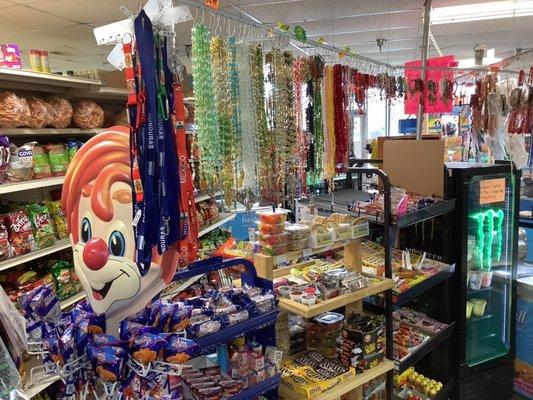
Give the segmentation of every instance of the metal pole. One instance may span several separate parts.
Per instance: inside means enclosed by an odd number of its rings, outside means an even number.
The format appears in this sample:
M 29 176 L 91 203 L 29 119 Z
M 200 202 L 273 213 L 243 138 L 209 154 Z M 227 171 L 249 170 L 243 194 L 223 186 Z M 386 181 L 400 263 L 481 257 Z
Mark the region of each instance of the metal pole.
M 430 17 L 431 8 L 432 0 L 425 0 L 424 17 L 424 26 L 422 43 L 421 62 L 422 67 L 421 74 L 421 79 L 425 84 L 426 76 L 426 67 L 428 52 L 429 39 Z M 418 108 L 417 125 L 417 131 L 416 138 L 417 140 L 422 139 L 422 130 L 424 110 L 424 106 L 422 101 Z
M 391 99 L 387 98 L 385 102 L 385 134 L 386 136 L 390 136 L 391 111 Z

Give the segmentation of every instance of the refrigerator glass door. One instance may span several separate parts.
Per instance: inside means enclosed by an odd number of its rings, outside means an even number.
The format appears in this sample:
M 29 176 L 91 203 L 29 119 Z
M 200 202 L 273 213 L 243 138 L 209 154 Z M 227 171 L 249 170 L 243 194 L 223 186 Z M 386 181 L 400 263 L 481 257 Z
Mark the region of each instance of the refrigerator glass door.
M 515 187 L 514 176 L 510 174 L 474 176 L 468 184 L 467 227 L 467 252 L 466 256 L 467 268 L 466 347 L 465 362 L 470 367 L 507 354 L 510 348 L 510 332 L 513 249 L 512 241 Z

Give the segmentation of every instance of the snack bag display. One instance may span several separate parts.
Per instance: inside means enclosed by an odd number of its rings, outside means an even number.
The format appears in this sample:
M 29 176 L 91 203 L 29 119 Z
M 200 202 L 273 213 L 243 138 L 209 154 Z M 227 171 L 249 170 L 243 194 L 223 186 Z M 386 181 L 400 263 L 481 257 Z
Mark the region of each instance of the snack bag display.
M 26 206 L 26 210 L 30 219 L 34 232 L 34 236 L 38 249 L 40 249 L 54 245 L 56 236 L 55 233 L 50 212 L 46 206 L 35 203 Z
M 48 178 L 52 176 L 50 163 L 48 155 L 45 151 L 44 147 L 40 145 L 35 142 L 32 143 L 33 157 L 33 166 L 34 178 L 39 179 Z
M 65 175 L 70 162 L 68 152 L 63 144 L 45 144 L 45 149 L 48 155 L 50 161 L 51 169 L 52 176 L 61 176 Z
M 24 145 L 18 148 L 15 144 L 11 143 L 10 148 L 10 156 L 9 165 L 6 174 L 6 180 L 9 182 L 18 182 L 32 179 L 33 175 L 33 153 L 31 145 Z
M 31 118 L 30 110 L 28 104 L 25 100 L 20 98 L 11 92 L 0 92 L 0 128 L 14 128 L 25 125 Z
M 104 112 L 102 108 L 94 102 L 90 101 L 81 101 L 75 105 L 75 106 L 72 118 L 75 125 L 82 129 L 93 129 L 102 127 L 104 123 Z
M 37 129 L 46 127 L 51 122 L 52 118 L 52 109 L 50 104 L 43 100 L 35 97 L 31 97 L 26 99 L 28 105 L 30 110 L 30 117 L 28 122 L 26 126 Z
M 35 242 L 32 230 L 31 222 L 25 210 L 20 208 L 19 210 L 6 214 L 5 219 L 5 223 L 8 228 L 8 236 L 11 247 L 12 255 L 17 256 L 29 253 L 35 249 Z
M 55 96 L 48 98 L 47 102 L 51 105 L 52 109 L 52 117 L 50 123 L 51 127 L 61 129 L 66 128 L 70 125 L 72 118 L 73 110 L 72 106 L 70 102 L 62 98 Z
M 53 222 L 57 238 L 62 239 L 68 237 L 67 222 L 62 210 L 60 201 L 52 201 L 45 203 L 51 215 Z

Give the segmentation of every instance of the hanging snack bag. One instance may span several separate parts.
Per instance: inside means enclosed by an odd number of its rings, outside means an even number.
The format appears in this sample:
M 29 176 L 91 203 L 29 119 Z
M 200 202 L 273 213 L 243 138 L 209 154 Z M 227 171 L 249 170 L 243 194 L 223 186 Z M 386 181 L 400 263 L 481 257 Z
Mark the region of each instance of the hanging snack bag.
M 66 149 L 63 144 L 48 144 L 44 146 L 48 155 L 50 163 L 52 176 L 61 176 L 65 175 L 69 165 L 69 157 Z
M 46 203 L 46 206 L 50 212 L 53 222 L 56 234 L 58 239 L 63 239 L 69 236 L 66 219 L 63 213 L 61 206 L 60 201 L 51 201 Z
M 34 237 L 36 241 L 38 250 L 40 249 L 54 245 L 56 237 L 50 213 L 46 206 L 35 203 L 26 206 L 26 210 L 30 219 L 34 232 Z
M 8 235 L 12 253 L 15 256 L 23 255 L 35 250 L 35 242 L 32 230 L 31 222 L 25 210 L 20 208 L 19 210 L 6 214 L 5 219 L 5 223 L 8 228 Z
M 31 143 L 33 152 L 33 164 L 34 178 L 39 179 L 48 178 L 52 176 L 50 163 L 48 155 L 45 151 L 43 146 L 34 142 Z
M 60 129 L 67 128 L 71 123 L 73 112 L 72 106 L 70 102 L 62 98 L 55 96 L 48 98 L 47 101 L 51 106 L 52 110 L 52 117 L 50 122 L 50 126 L 54 128 Z
M 73 266 L 69 262 L 65 261 L 57 261 L 52 267 L 52 274 L 54 279 L 56 290 L 58 297 L 62 300 L 73 296 L 77 294 L 81 291 L 81 286 L 78 278 L 74 271 Z
M 72 120 L 76 126 L 82 129 L 90 129 L 101 128 L 104 124 L 104 112 L 102 108 L 97 104 L 91 101 L 81 101 L 75 105 Z
M 10 148 L 10 154 L 9 165 L 6 174 L 6 180 L 9 182 L 18 182 L 30 180 L 33 176 L 33 154 L 32 147 L 28 145 L 24 145 L 18 148 L 15 144 L 11 143 Z
M 4 183 L 6 179 L 6 173 L 9 165 L 10 157 L 10 144 L 8 136 L 0 136 L 0 183 Z

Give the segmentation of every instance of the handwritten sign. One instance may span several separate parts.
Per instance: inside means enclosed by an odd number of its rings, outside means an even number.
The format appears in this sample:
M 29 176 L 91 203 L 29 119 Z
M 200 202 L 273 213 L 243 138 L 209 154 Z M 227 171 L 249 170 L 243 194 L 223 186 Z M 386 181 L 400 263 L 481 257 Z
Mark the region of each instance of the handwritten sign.
M 219 9 L 219 0 L 204 0 L 204 4 L 208 7 L 212 9 L 217 10 Z
M 480 185 L 479 204 L 488 204 L 492 203 L 501 202 L 505 200 L 505 178 L 499 178 L 495 179 L 492 179 L 480 181 Z

